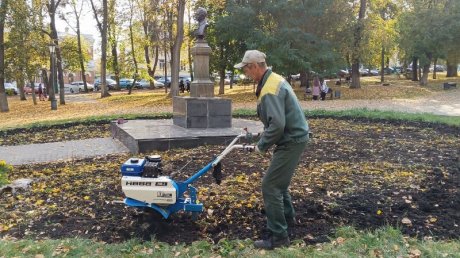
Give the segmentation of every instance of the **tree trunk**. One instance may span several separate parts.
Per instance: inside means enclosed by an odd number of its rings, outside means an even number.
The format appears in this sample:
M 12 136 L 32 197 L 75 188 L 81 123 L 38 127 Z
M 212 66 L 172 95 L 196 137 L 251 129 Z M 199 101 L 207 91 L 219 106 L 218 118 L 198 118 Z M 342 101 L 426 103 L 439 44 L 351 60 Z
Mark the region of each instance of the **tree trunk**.
M 107 0 L 102 0 L 103 6 L 103 18 L 101 36 L 101 79 L 102 83 L 101 92 L 101 98 L 103 98 L 111 96 L 111 95 L 108 91 L 108 86 L 106 82 L 107 72 L 107 47 L 108 15 L 108 4 Z
M 51 101 L 51 109 L 53 110 L 56 108 L 53 103 L 55 103 L 56 99 L 55 92 L 54 84 L 55 85 L 56 64 L 56 54 L 59 48 L 57 44 L 57 33 L 55 23 L 55 16 L 56 8 L 55 1 L 51 0 L 48 11 L 49 12 L 50 20 L 50 27 L 52 44 L 56 45 L 55 46 L 55 53 L 52 53 L 50 59 L 50 79 L 48 85 L 48 91 L 49 101 Z
M 225 68 L 222 69 L 222 66 L 221 69 L 219 71 L 220 80 L 219 81 L 219 95 L 221 95 L 221 91 L 222 92 L 224 92 L 225 84 Z M 222 93 L 223 94 L 225 93 Z
M 354 39 L 353 37 L 354 42 L 352 52 L 352 82 L 350 88 L 361 88 L 360 83 L 359 65 L 361 57 L 360 55 L 362 34 L 364 29 L 364 20 L 366 8 L 366 0 L 360 0 L 360 7 L 359 12 L 358 19 L 354 33 Z
M 64 82 L 64 78 L 63 74 L 64 74 L 62 66 L 62 58 L 61 51 L 58 44 L 59 44 L 57 39 L 56 42 L 56 62 L 55 66 L 57 69 L 57 79 L 59 83 L 59 93 L 60 103 L 61 105 L 65 105 L 65 101 Z M 57 31 L 56 33 L 56 38 L 57 36 Z
M 418 58 L 414 57 L 412 63 L 412 81 L 418 81 Z
M 449 51 L 447 57 L 446 62 L 447 60 L 447 73 L 446 77 L 458 77 L 458 71 L 457 69 L 460 58 L 460 53 L 459 55 L 458 51 Z
M 130 22 L 129 27 L 130 35 L 131 51 L 134 64 L 135 68 L 135 71 L 133 77 L 133 82 L 131 86 L 129 87 L 128 91 L 128 95 L 130 95 L 132 91 L 139 76 L 138 71 L 138 66 L 136 57 L 135 52 L 134 42 L 133 27 L 132 21 L 134 13 L 134 7 L 132 7 L 131 10 Z
M 46 69 L 42 69 L 41 71 L 41 75 L 43 82 L 44 86 L 43 84 L 43 89 L 47 88 L 47 92 L 50 86 L 50 84 L 47 71 Z
M 381 55 L 381 83 L 385 82 L 384 81 L 385 67 L 385 49 L 383 45 L 382 44 Z
M 59 85 L 60 91 L 59 90 L 60 104 L 65 106 L 64 83 L 63 77 L 62 60 L 61 51 L 59 45 L 59 41 L 57 33 L 56 25 L 55 20 L 55 16 L 57 5 L 54 0 L 52 0 L 50 4 L 49 14 L 50 16 L 50 25 L 51 35 L 52 41 L 55 46 L 55 50 L 56 58 L 54 67 L 57 68 Z M 55 97 L 55 89 L 54 86 L 51 92 L 50 96 L 51 102 Z M 50 85 L 55 85 L 54 83 L 56 80 L 55 76 L 53 76 L 53 81 Z
M 17 69 L 22 72 L 20 72 L 21 75 L 17 78 L 16 83 L 17 81 L 17 86 L 19 93 L 21 102 L 27 100 L 25 95 L 24 88 L 25 85 L 24 80 L 25 82 L 23 75 L 22 75 L 23 73 L 21 68 Z
M 230 79 L 230 83 L 229 88 L 232 89 L 233 89 L 234 77 L 235 73 L 234 75 L 234 70 L 233 69 L 231 73 L 230 77 L 231 75 Z
M 423 75 L 421 76 L 420 85 L 422 86 L 426 86 L 428 82 L 428 78 L 430 63 L 429 63 L 423 66 Z
M 174 40 L 172 55 L 171 66 L 171 96 L 179 96 L 179 86 L 178 79 L 179 81 L 180 61 L 180 50 L 182 45 L 184 34 L 184 20 L 185 4 L 185 0 L 179 0 L 177 4 L 177 16 L 178 14 L 177 21 L 177 31 L 176 36 Z
M 147 71 L 150 77 L 153 78 L 154 76 L 154 72 L 152 68 L 149 50 L 149 44 L 145 44 L 143 48 L 144 48 L 144 56 L 147 68 Z M 149 22 L 147 21 L 143 21 L 143 26 L 144 36 L 147 42 L 150 37 L 149 36 Z M 149 80 L 150 82 L 150 88 L 153 89 L 154 87 L 153 80 Z
M 34 77 L 33 79 L 31 75 L 28 79 L 29 79 L 31 90 L 32 97 L 34 105 L 37 105 L 37 103 L 35 91 L 35 82 Z
M 192 36 L 191 17 L 191 12 L 190 8 L 191 4 L 189 4 L 188 7 L 188 32 L 189 38 L 187 46 L 188 52 L 188 61 L 190 76 L 191 79 L 190 84 L 193 80 L 193 70 L 192 61 L 191 45 L 192 39 L 191 41 Z
M 81 72 L 84 85 L 84 91 L 87 92 L 88 92 L 88 88 L 86 78 L 86 73 L 85 69 L 83 56 L 81 42 L 80 27 L 79 18 L 77 18 L 77 37 L 78 51 L 80 67 Z M 76 17 L 77 17 L 76 11 L 75 13 Z
M 350 88 L 361 88 L 360 85 L 360 76 L 359 67 L 359 63 L 353 63 L 352 66 L 351 84 Z
M 164 51 L 164 69 L 165 87 L 164 87 L 166 95 L 168 92 L 168 86 L 167 69 L 167 49 L 166 44 L 165 42 Z M 169 86 L 170 84 L 172 82 L 169 82 Z
M 300 87 L 303 87 L 308 88 L 308 82 L 307 71 L 304 70 L 300 72 Z
M 219 73 L 220 77 L 219 84 L 219 93 L 217 94 L 221 95 L 225 94 L 225 88 L 226 66 L 225 64 L 220 63 Z M 219 50 L 220 60 L 224 60 L 224 48 L 223 44 L 219 44 Z
M 9 110 L 7 98 L 4 85 L 5 79 L 4 74 L 5 70 L 4 55 L 5 48 L 4 41 L 4 30 L 6 14 L 8 4 L 8 0 L 3 0 L 1 1 L 0 10 L 0 104 L 1 112 L 9 112 Z
M 458 69 L 457 71 L 458 64 L 454 63 L 456 64 L 449 64 L 448 62 L 447 67 L 447 73 L 446 77 L 458 77 Z
M 437 62 L 437 58 L 435 58 L 433 64 L 434 64 L 433 67 L 433 77 L 431 78 L 436 79 L 437 79 L 437 70 L 436 72 L 437 68 L 436 70 Z
M 102 0 L 102 8 L 103 18 L 102 16 L 103 21 L 100 23 L 98 12 L 95 7 L 93 0 L 90 0 L 91 7 L 93 11 L 94 17 L 96 21 L 97 27 L 100 33 L 101 37 L 101 99 L 106 97 L 111 96 L 108 91 L 108 88 L 106 80 L 107 72 L 107 37 L 108 15 L 108 4 L 107 0 Z

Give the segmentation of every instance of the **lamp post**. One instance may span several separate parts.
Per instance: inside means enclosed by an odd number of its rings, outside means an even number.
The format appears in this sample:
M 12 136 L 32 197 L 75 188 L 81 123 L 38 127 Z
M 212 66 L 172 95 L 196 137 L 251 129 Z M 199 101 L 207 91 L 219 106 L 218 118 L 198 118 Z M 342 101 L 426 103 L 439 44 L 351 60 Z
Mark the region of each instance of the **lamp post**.
M 49 82 L 49 96 L 51 103 L 51 110 L 57 110 L 57 102 L 55 96 L 55 50 L 55 46 L 53 43 L 49 43 L 49 48 L 51 56 L 51 70 Z

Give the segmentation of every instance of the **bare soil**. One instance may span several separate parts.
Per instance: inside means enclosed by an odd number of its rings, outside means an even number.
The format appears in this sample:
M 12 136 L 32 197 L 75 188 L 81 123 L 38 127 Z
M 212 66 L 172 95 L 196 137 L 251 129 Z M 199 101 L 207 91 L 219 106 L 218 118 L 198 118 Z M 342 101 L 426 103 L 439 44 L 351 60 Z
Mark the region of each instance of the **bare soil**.
M 290 188 L 297 214 L 295 226 L 289 229 L 291 239 L 299 239 L 309 244 L 328 241 L 338 226 L 349 226 L 369 230 L 388 225 L 400 228 L 404 234 L 419 238 L 460 239 L 460 128 L 438 125 L 389 121 L 343 120 L 322 118 L 309 120 L 316 136 L 304 153 Z M 115 201 L 123 199 L 120 183 L 119 165 L 130 157 L 126 155 L 114 155 L 60 163 L 16 166 L 10 175 L 10 179 L 27 177 L 35 180 L 29 191 L 3 194 L 0 200 L 0 223 L 9 227 L 5 230 L 0 228 L 0 237 L 28 238 L 39 239 L 50 238 L 55 239 L 81 237 L 107 242 L 120 242 L 135 238 L 147 240 L 152 238 L 172 244 L 185 243 L 201 240 L 216 242 L 222 239 L 235 239 L 258 238 L 265 233 L 265 220 L 260 190 L 260 181 L 271 157 L 235 152 L 223 161 L 224 182 L 220 185 L 215 184 L 210 172 L 193 185 L 199 189 L 199 198 L 206 210 L 194 221 L 189 213 L 175 213 L 169 220 L 159 219 L 157 215 L 127 207 Z M 192 157 L 196 159 L 175 180 L 180 181 L 188 177 L 212 160 L 213 155 L 219 153 L 225 146 L 205 146 L 189 150 L 178 149 L 161 153 L 167 174 L 182 167 Z

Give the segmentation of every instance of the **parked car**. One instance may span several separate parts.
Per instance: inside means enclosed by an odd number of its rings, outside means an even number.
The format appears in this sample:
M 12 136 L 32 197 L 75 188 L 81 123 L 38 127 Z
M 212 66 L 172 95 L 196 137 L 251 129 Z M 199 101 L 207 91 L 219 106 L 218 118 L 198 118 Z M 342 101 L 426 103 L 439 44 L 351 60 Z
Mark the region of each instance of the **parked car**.
M 132 85 L 134 80 L 134 79 L 125 78 L 121 78 L 119 82 L 119 85 L 121 89 L 126 89 Z M 137 81 L 136 80 L 134 87 L 135 88 L 139 88 L 141 87 L 139 82 Z
M 80 86 L 77 84 L 64 84 L 64 92 L 67 93 L 76 93 L 80 92 Z
M 150 88 L 150 81 L 146 79 L 143 79 L 139 81 L 140 86 L 145 89 L 146 88 Z M 163 88 L 164 86 L 164 84 L 155 80 L 153 80 L 154 84 L 154 87 L 157 88 Z
M 348 70 L 349 69 L 341 69 L 337 72 L 337 76 L 340 77 L 344 78 L 342 77 L 348 77 L 350 74 Z
M 106 78 L 106 83 L 109 90 L 111 90 L 115 88 L 116 86 L 116 81 L 112 79 L 108 78 Z M 99 91 L 101 88 L 101 79 L 99 78 L 95 80 L 94 85 L 94 89 L 95 91 Z
M 32 88 L 30 83 L 28 83 L 25 87 L 24 85 L 24 90 L 25 94 L 32 94 Z M 34 88 L 35 94 L 38 94 L 39 87 L 40 83 L 34 83 Z M 42 86 L 43 87 L 44 87 L 43 83 Z
M 446 71 L 446 70 L 445 66 L 441 65 L 436 65 L 434 69 L 436 72 L 442 72 Z
M 84 82 L 82 81 L 74 81 L 76 82 L 72 82 L 71 85 L 77 85 L 79 87 L 78 91 L 80 92 L 84 92 Z M 87 87 L 89 91 L 93 91 L 94 89 L 94 85 L 93 85 L 89 83 L 87 83 Z M 75 90 L 72 87 L 70 93 L 74 93 Z
M 384 74 L 388 75 L 392 74 L 396 72 L 395 68 L 389 67 L 385 67 L 384 70 Z
M 162 83 L 168 87 L 172 86 L 171 85 L 171 78 L 170 76 L 166 77 L 166 80 L 164 76 L 160 76 L 162 77 L 156 77 L 155 80 L 157 80 L 157 81 Z
M 359 72 L 361 76 L 368 76 L 369 74 L 369 70 L 365 68 L 361 68 L 360 70 L 359 68 Z
M 182 80 L 183 80 L 184 84 L 185 83 L 188 81 L 192 82 L 191 81 L 191 77 L 189 76 L 179 76 L 179 81 Z
M 368 72 L 369 75 L 372 76 L 376 76 L 380 74 L 379 70 L 375 69 L 369 69 Z
M 16 95 L 18 94 L 18 90 L 16 86 L 11 83 L 4 83 L 4 87 L 7 94 L 10 95 Z

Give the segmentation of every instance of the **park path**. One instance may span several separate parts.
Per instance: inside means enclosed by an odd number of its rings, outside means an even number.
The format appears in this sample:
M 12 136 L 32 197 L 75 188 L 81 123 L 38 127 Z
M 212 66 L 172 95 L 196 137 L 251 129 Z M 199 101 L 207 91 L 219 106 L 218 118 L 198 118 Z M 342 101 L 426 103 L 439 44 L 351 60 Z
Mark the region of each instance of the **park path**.
M 83 158 L 101 155 L 130 152 L 125 146 L 116 139 L 108 138 L 94 138 L 94 139 L 49 143 L 14 146 L 0 146 L 0 160 L 5 160 L 8 164 L 17 165 Z M 376 110 L 395 111 L 413 113 L 429 113 L 438 115 L 453 116 L 460 116 L 460 89 L 436 93 L 429 97 L 410 99 L 380 100 L 353 100 L 301 101 L 302 107 L 307 110 L 323 109 L 326 110 L 343 110 L 359 108 L 366 108 L 370 110 Z M 233 109 L 239 109 L 244 108 L 251 109 L 255 109 L 255 103 L 233 103 Z M 172 108 L 168 107 L 166 111 L 172 112 Z
M 361 108 L 366 108 L 370 110 L 376 110 L 391 111 L 413 113 L 426 113 L 449 116 L 460 116 L 460 89 L 434 93 L 428 97 L 417 98 L 413 99 L 371 100 L 341 100 L 313 101 L 309 100 L 301 102 L 303 109 L 310 110 L 332 110 L 334 111 Z M 255 103 L 235 103 L 233 108 L 236 109 L 240 108 L 255 109 Z

